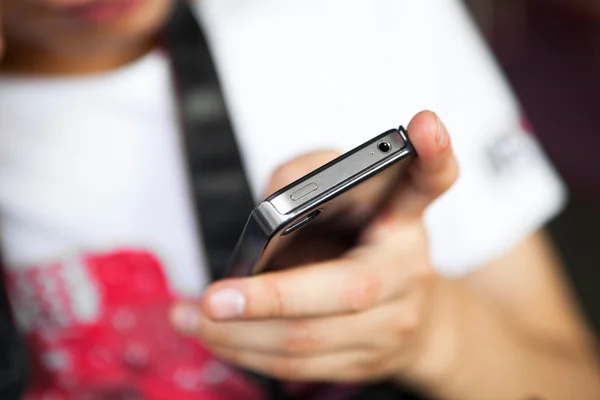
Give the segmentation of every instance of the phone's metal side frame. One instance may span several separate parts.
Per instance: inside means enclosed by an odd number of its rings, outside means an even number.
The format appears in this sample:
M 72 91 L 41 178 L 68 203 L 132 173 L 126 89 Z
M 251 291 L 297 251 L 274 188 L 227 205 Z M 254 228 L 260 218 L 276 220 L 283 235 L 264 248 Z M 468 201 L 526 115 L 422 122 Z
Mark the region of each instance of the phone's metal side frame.
M 400 161 L 417 155 L 414 148 L 408 139 L 406 131 L 402 126 L 397 131 L 405 143 L 405 148 L 359 174 L 353 176 L 330 188 L 319 196 L 312 199 L 291 212 L 286 214 L 281 214 L 270 201 L 279 193 L 283 193 L 293 187 L 294 183 L 282 189 L 275 194 L 259 204 L 252 212 L 234 252 L 234 256 L 230 264 L 229 277 L 246 276 L 253 271 L 253 266 L 244 264 L 244 260 L 255 260 L 254 255 L 240 254 L 241 250 L 250 251 L 257 256 L 266 248 L 273 237 L 281 232 L 287 226 L 304 215 L 309 213 L 334 198 L 337 194 L 351 189 L 378 172 Z M 378 141 L 383 137 L 390 135 L 391 130 L 355 149 L 361 149 Z M 314 175 L 325 170 L 334 162 L 339 162 L 339 158 L 330 163 L 325 165 L 308 176 Z
M 373 175 L 402 160 L 417 155 L 407 136 L 406 132 L 402 126 L 396 131 L 405 142 L 405 147 L 388 158 L 383 160 L 358 174 L 351 177 L 329 188 L 320 195 L 306 202 L 288 214 L 281 214 L 271 202 L 275 195 L 264 201 L 253 211 L 252 216 L 263 230 L 266 236 L 270 238 L 277 233 L 288 224 L 307 213 L 311 212 L 320 205 L 324 204 L 342 192 L 348 191 Z M 362 146 L 359 149 L 363 148 L 390 134 L 390 130 L 384 134 Z M 328 168 L 330 164 L 328 164 L 315 172 L 320 172 Z M 280 193 L 288 190 L 291 185 L 277 192 Z
M 296 218 L 298 214 L 294 213 L 285 215 L 279 213 L 273 205 L 268 201 L 264 201 L 258 205 L 252 213 L 252 217 L 262 229 L 265 234 L 270 237 L 287 224 Z
M 230 278 L 235 277 L 241 277 L 250 275 L 254 268 L 254 262 L 259 258 L 271 239 L 273 235 L 268 235 L 264 230 L 255 210 L 251 215 L 246 224 L 230 260 L 229 267 L 226 276 Z

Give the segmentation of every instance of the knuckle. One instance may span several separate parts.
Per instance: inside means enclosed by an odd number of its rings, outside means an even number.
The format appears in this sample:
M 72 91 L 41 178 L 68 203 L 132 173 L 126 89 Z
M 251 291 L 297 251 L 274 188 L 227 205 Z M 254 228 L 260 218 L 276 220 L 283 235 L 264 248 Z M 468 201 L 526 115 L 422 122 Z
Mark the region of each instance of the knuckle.
M 454 153 L 455 152 L 452 152 L 451 157 L 451 164 L 448 169 L 449 171 L 450 180 L 452 183 L 458 179 L 460 175 L 461 171 L 460 165 L 459 164 Z
M 285 293 L 277 279 L 264 279 L 262 282 L 261 289 L 265 296 L 266 301 L 265 308 L 256 312 L 258 317 L 267 317 L 278 318 L 284 316 L 286 311 L 285 300 Z
M 310 321 L 300 319 L 290 323 L 290 326 L 286 334 L 283 345 L 285 353 L 292 355 L 302 355 L 314 353 L 323 347 L 323 339 L 317 335 L 316 335 L 314 327 Z
M 440 177 L 438 191 L 441 195 L 452 187 L 458 179 L 459 175 L 459 168 L 458 164 L 453 155 L 451 155 L 449 161 L 445 164 Z
M 422 319 L 420 311 L 415 307 L 410 307 L 402 313 L 399 317 L 394 320 L 390 322 L 390 333 L 391 333 L 393 342 L 397 343 L 399 338 L 401 339 L 411 335 L 418 331 Z
M 458 176 L 458 173 L 453 171 L 456 171 L 456 168 L 453 168 L 451 172 L 448 174 L 450 175 L 447 179 L 445 184 L 443 186 L 440 191 L 440 195 L 445 193 L 446 192 L 450 189 L 451 189 L 457 180 Z
M 353 312 L 358 312 L 368 310 L 378 303 L 381 288 L 381 282 L 376 276 L 362 275 L 353 275 L 350 279 L 346 292 L 348 309 Z

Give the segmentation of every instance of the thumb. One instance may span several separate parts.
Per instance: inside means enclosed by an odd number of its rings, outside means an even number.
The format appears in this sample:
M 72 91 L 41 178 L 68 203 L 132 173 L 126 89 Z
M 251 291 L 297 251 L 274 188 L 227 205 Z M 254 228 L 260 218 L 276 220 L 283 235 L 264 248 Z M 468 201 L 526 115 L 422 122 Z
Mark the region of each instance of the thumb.
M 458 165 L 453 153 L 448 132 L 444 124 L 434 112 L 424 111 L 415 116 L 408 126 L 408 136 L 418 156 L 408 172 L 408 179 L 399 183 L 396 193 L 390 204 L 390 213 L 396 217 L 420 216 L 431 203 L 450 188 L 458 178 Z

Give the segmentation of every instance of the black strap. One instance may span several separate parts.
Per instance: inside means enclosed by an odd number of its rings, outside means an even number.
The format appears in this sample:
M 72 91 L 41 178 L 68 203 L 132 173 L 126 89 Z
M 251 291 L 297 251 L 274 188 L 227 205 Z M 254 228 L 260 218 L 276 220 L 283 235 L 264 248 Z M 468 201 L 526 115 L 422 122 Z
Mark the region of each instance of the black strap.
M 243 160 L 238 147 L 217 73 L 206 38 L 189 5 L 183 0 L 177 2 L 166 32 L 167 47 L 171 54 L 171 60 L 178 92 L 186 159 L 189 169 L 195 211 L 213 279 L 217 280 L 223 277 L 240 235 L 254 206 L 254 202 L 244 169 Z M 254 375 L 255 379 L 269 390 L 270 399 L 276 400 L 285 398 L 278 382 Z
M 216 69 L 213 63 L 208 43 L 189 5 L 184 1 L 178 1 L 166 32 L 167 46 L 171 54 L 171 59 L 179 96 L 182 127 L 186 157 L 189 168 L 196 215 L 199 219 L 200 230 L 204 243 L 213 279 L 222 278 L 237 241 L 254 206 L 254 202 L 230 120 Z

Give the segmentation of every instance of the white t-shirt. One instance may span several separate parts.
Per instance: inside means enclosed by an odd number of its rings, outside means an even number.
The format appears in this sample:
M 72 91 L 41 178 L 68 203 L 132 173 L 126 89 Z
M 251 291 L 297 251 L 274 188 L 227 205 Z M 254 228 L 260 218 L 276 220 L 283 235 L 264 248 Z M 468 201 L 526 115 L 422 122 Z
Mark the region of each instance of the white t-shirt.
M 434 265 L 444 276 L 462 275 L 502 254 L 542 226 L 561 209 L 565 191 L 532 136 L 524 130 L 521 110 L 459 1 L 333 0 L 203 0 L 197 8 L 212 47 L 247 170 L 257 200 L 275 167 L 297 155 L 317 149 L 348 150 L 375 135 L 409 121 L 419 110 L 432 109 L 439 113 L 451 133 L 462 172 L 458 183 L 429 209 L 426 216 Z M 79 318 L 93 318 L 101 301 L 91 294 L 96 284 L 72 271 L 91 254 L 105 254 L 117 249 L 147 250 L 162 266 L 167 285 L 175 294 L 198 295 L 208 282 L 204 258 L 191 213 L 191 203 L 183 165 L 171 77 L 167 57 L 158 50 L 128 66 L 109 73 L 78 78 L 26 79 L 0 77 L 0 226 L 5 269 L 19 277 L 29 270 L 61 264 L 70 266 L 61 272 L 72 288 L 81 287 Z M 26 306 L 15 305 L 25 330 L 35 322 Z

